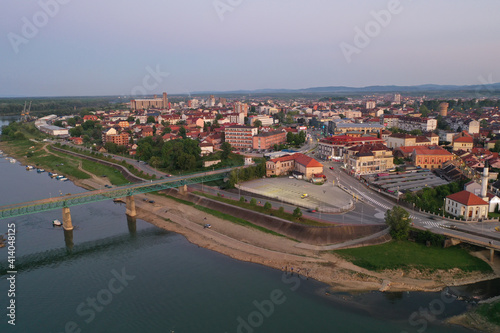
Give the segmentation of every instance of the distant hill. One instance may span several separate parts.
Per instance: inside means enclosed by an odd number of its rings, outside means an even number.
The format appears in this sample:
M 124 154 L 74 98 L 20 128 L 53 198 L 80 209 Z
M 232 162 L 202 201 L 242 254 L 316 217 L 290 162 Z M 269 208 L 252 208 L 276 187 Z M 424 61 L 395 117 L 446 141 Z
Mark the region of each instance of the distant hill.
M 412 92 L 416 93 L 421 92 L 456 92 L 460 91 L 467 92 L 473 92 L 477 91 L 486 94 L 500 91 L 500 83 L 493 83 L 495 84 L 481 85 L 440 85 L 430 84 L 411 86 L 395 86 L 397 85 L 379 86 L 353 87 L 339 86 L 317 87 L 301 89 L 269 89 L 247 90 L 225 91 L 207 91 L 193 92 L 192 94 L 204 95 L 207 94 L 275 94 L 312 93 L 357 93 L 383 93 Z

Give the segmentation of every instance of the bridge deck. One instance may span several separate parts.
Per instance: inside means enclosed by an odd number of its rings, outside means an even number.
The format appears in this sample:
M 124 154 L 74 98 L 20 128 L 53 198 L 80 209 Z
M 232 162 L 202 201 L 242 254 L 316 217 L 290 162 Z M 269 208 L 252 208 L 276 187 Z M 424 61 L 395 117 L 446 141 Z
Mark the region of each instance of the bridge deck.
M 147 182 L 138 183 L 105 189 L 90 191 L 81 193 L 22 203 L 0 206 L 0 219 L 2 219 L 58 209 L 94 202 L 102 201 L 145 193 L 163 190 L 197 183 L 208 182 L 225 178 L 227 173 L 233 169 L 223 169 L 221 170 L 193 174 L 180 177 L 172 177 L 165 179 Z

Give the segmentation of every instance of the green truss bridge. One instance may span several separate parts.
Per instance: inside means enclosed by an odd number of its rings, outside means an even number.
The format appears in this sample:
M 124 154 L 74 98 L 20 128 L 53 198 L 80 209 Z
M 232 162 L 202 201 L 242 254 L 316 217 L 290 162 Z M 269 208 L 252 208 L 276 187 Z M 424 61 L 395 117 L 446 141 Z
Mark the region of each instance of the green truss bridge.
M 118 198 L 126 197 L 127 215 L 132 216 L 136 216 L 135 205 L 133 195 L 163 190 L 171 188 L 180 188 L 181 191 L 186 190 L 186 186 L 191 184 L 208 182 L 226 178 L 232 168 L 231 168 L 177 177 L 171 177 L 164 179 L 121 186 L 84 192 L 83 193 L 63 196 L 3 206 L 0 206 L 0 219 L 15 217 L 59 209 L 63 210 L 63 226 L 65 230 L 73 230 L 69 207 Z

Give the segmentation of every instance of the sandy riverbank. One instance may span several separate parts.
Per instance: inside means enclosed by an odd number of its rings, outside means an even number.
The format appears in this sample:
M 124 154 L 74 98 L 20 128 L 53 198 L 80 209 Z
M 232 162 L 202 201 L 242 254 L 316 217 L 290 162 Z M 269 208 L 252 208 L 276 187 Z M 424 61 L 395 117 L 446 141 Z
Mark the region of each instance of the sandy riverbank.
M 191 242 L 202 247 L 213 250 L 239 260 L 257 263 L 278 269 L 288 268 L 289 272 L 293 266 L 295 273 L 299 269 L 301 274 L 330 285 L 337 291 L 364 291 L 372 290 L 395 291 L 437 291 L 447 286 L 467 284 L 499 277 L 500 266 L 497 262 L 494 274 L 469 273 L 463 272 L 457 269 L 449 271 L 438 271 L 431 273 L 422 273 L 416 270 L 408 272 L 400 270 L 393 271 L 375 272 L 358 267 L 330 252 L 321 252 L 298 248 L 297 242 L 285 238 L 263 233 L 254 229 L 237 225 L 202 212 L 190 206 L 183 205 L 167 198 L 155 196 L 155 205 L 137 200 L 138 217 L 167 230 L 182 234 Z M 475 255 L 486 259 L 487 253 L 480 252 Z M 206 223 L 211 223 L 212 229 L 206 229 L 202 227 Z
M 136 203 L 138 210 L 138 217 L 161 228 L 184 235 L 189 241 L 199 246 L 213 250 L 239 260 L 256 263 L 279 269 L 293 270 L 303 275 L 331 285 L 335 291 L 366 291 L 371 290 L 394 291 L 437 291 L 447 286 L 467 284 L 499 277 L 500 273 L 500 262 L 494 265 L 495 274 L 468 273 L 457 270 L 422 273 L 418 271 L 394 271 L 374 272 L 358 267 L 330 252 L 321 252 L 297 247 L 298 243 L 289 239 L 268 234 L 224 220 L 218 218 L 164 197 L 154 196 L 155 204 L 142 201 L 142 197 L 152 197 L 151 193 L 136 196 Z M 71 179 L 76 185 L 89 189 L 96 188 L 109 183 L 107 179 L 90 174 L 92 178 L 84 180 Z M 476 255 L 486 260 L 488 253 L 479 251 Z M 212 229 L 203 228 L 204 223 L 211 223 Z M 5 153 L 9 154 L 8 146 L 3 144 Z M 26 159 L 20 158 L 21 163 L 26 163 Z

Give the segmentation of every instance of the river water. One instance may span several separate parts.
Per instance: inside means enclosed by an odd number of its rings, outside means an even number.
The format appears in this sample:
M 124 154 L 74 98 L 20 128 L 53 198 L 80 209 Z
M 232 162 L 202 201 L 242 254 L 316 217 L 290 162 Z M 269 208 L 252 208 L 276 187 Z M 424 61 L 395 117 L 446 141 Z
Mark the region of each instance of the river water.
M 334 290 L 326 293 L 326 286 L 318 282 L 284 274 L 279 271 L 251 263 L 244 263 L 189 243 L 183 236 L 160 229 L 138 219 L 135 226 L 126 219 L 124 206 L 110 201 L 71 207 L 74 229 L 72 239 L 66 237 L 61 227 L 52 227 L 51 220 L 63 218 L 59 210 L 14 218 L 0 220 L 0 234 L 7 234 L 7 224 L 16 224 L 16 251 L 15 298 L 7 295 L 11 285 L 7 278 L 7 248 L 0 248 L 0 332 L 38 333 L 43 332 L 176 332 L 239 333 L 277 332 L 470 332 L 466 329 L 442 324 L 442 319 L 464 312 L 471 304 L 439 293 L 385 293 L 374 292 L 356 295 L 338 294 Z M 2 156 L 0 160 L 0 205 L 21 202 L 85 191 L 69 182 L 61 182 L 34 171 L 27 171 L 20 164 L 12 164 Z M 15 326 L 9 325 L 6 307 L 15 299 Z

